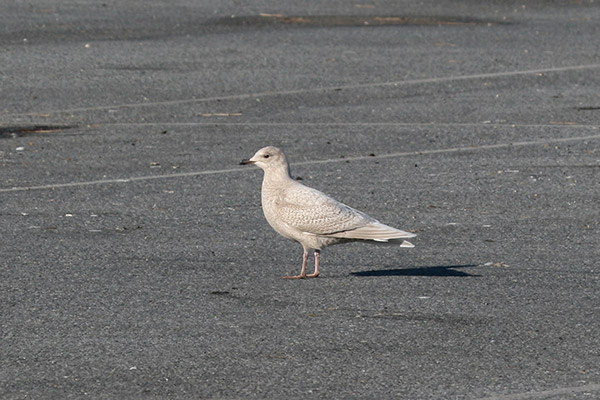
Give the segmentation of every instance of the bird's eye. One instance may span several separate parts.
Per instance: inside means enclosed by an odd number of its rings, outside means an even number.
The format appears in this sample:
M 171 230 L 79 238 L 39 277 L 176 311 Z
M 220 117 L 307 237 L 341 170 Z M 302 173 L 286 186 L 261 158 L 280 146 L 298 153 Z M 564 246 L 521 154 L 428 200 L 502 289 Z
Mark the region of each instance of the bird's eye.
M 265 154 L 264 157 L 264 158 L 268 158 L 271 156 L 269 154 Z

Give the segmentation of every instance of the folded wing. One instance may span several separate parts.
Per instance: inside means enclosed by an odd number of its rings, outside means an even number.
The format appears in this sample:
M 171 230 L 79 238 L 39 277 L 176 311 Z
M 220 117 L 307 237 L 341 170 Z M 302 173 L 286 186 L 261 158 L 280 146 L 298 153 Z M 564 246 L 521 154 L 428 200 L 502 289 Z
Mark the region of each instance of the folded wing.
M 386 225 L 360 211 L 341 203 L 319 191 L 297 183 L 293 188 L 288 188 L 285 197 L 281 198 L 278 205 L 279 216 L 284 223 L 307 234 L 335 238 L 354 240 L 370 240 L 385 242 L 414 237 L 415 234 L 403 231 Z M 408 247 L 413 246 L 408 242 L 402 242 L 402 246 Z
M 387 242 L 393 240 L 403 239 L 415 237 L 416 235 L 412 233 L 404 231 L 388 226 L 377 221 L 375 221 L 364 226 L 353 229 L 330 233 L 323 236 L 338 238 L 355 239 L 375 240 L 373 241 Z

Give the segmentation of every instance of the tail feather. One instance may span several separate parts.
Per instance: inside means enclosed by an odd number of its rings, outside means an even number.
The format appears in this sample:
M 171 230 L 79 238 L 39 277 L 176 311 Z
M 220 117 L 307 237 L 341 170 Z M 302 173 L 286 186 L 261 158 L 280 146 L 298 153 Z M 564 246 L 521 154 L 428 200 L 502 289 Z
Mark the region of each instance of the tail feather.
M 415 237 L 415 234 L 397 229 L 378 222 L 374 222 L 368 225 L 351 230 L 332 233 L 324 236 L 337 238 L 371 240 L 382 242 L 389 242 L 390 240 L 410 238 Z M 413 247 L 409 242 L 404 241 L 401 245 L 403 247 Z M 403 244 L 407 243 L 409 246 Z

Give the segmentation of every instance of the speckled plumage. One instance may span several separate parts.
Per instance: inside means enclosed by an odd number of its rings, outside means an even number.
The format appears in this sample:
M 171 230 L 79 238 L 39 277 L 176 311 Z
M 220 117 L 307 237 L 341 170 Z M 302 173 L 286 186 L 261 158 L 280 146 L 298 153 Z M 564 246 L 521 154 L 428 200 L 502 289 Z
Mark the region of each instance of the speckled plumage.
M 291 177 L 287 160 L 284 153 L 276 147 L 269 146 L 259 150 L 250 160 L 243 160 L 241 164 L 255 164 L 265 171 L 262 186 L 262 206 L 265 217 L 274 230 L 284 237 L 300 242 L 304 249 L 303 264 L 301 274 L 289 278 L 315 277 L 319 275 L 319 260 L 320 250 L 327 246 L 343 242 L 359 240 L 371 240 L 382 242 L 414 237 L 414 234 L 387 226 L 364 213 L 346 205 L 317 190 L 301 184 Z M 315 273 L 306 275 L 306 262 L 310 248 L 315 250 Z M 401 241 L 401 247 L 414 247 L 409 242 Z

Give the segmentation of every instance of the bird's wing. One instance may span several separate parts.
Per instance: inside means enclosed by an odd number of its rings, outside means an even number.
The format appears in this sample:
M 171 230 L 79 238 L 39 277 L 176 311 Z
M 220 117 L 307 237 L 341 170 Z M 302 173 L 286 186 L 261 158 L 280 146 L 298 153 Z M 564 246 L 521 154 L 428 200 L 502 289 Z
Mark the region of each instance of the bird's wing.
M 315 189 L 310 188 L 298 183 L 296 183 L 286 188 L 276 201 L 279 217 L 282 222 L 307 234 L 326 236 L 360 228 L 377 221 L 369 216 L 338 201 Z
M 388 226 L 377 221 L 374 221 L 365 226 L 362 226 L 355 229 L 332 233 L 327 235 L 328 237 L 352 239 L 359 239 L 372 240 L 382 242 L 386 242 L 415 237 L 417 235 Z M 411 244 L 411 243 L 403 241 L 403 243 Z

